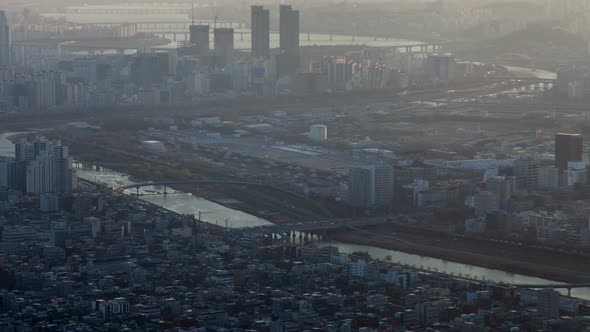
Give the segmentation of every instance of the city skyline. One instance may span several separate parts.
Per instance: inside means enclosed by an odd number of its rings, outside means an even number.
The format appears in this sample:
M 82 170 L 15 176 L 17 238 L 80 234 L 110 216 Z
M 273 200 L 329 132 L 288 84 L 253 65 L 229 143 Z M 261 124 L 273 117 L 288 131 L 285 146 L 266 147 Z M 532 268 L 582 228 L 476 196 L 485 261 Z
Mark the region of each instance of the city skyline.
M 7 331 L 51 330 L 118 331 L 405 332 L 590 331 L 590 218 L 590 49 L 590 2 L 578 0 L 511 1 L 295 1 L 287 3 L 241 1 L 112 3 L 32 0 L 26 3 L 6 1 L 0 9 L 0 326 Z

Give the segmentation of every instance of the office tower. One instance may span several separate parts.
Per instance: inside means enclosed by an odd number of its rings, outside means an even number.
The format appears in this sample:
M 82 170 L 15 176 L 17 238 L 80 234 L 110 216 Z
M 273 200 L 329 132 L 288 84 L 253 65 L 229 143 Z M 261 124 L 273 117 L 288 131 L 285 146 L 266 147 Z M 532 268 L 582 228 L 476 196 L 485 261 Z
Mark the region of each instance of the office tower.
M 261 6 L 251 6 L 251 27 L 252 31 L 251 42 L 252 53 L 253 57 L 268 57 L 270 48 L 270 12 Z
M 291 6 L 287 5 L 280 5 L 280 47 L 281 53 L 277 59 L 279 76 L 293 75 L 299 67 L 300 54 L 299 49 L 299 11 L 293 10 Z
M 189 41 L 191 46 L 197 47 L 200 55 L 205 56 L 209 54 L 209 35 L 210 25 L 190 25 L 190 34 Z
M 214 28 L 214 52 L 215 56 L 223 58 L 225 63 L 231 62 L 232 57 L 233 59 L 234 47 L 234 28 Z
M 5 11 L 0 10 L 0 68 L 10 66 L 11 62 L 11 54 L 10 29 L 6 15 Z
M 517 184 L 516 186 L 518 190 L 528 190 L 528 191 L 536 189 L 538 187 L 539 179 L 539 168 L 540 168 L 538 160 L 531 158 L 522 158 L 514 161 L 514 174 L 517 179 Z
M 374 208 L 387 207 L 392 203 L 393 195 L 393 168 L 390 166 L 378 166 L 372 165 L 370 166 L 358 167 L 350 169 L 349 178 L 349 197 L 351 205 L 358 208 Z
M 583 161 L 583 136 L 578 134 L 572 134 L 560 133 L 555 135 L 555 166 L 562 172 L 568 169 L 568 162 Z

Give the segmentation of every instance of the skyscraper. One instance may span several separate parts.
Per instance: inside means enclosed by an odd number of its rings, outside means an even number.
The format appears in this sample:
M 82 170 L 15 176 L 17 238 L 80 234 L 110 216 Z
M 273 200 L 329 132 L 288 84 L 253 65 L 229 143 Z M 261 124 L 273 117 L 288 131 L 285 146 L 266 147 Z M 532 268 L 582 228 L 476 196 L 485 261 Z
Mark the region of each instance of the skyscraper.
M 356 167 L 351 169 L 349 175 L 349 197 L 351 205 L 358 208 L 380 208 L 390 206 L 393 198 L 393 167 L 386 165 L 370 165 L 372 166 Z
M 279 76 L 290 75 L 294 74 L 299 67 L 299 60 L 300 56 L 299 47 L 299 11 L 293 10 L 290 5 L 280 5 L 280 45 L 281 53 L 278 60 L 278 70 Z
M 190 33 L 189 40 L 191 46 L 197 47 L 201 55 L 208 55 L 210 47 L 209 46 L 210 40 L 209 35 L 210 25 L 191 25 L 189 29 L 190 29 Z
M 230 62 L 233 57 L 234 49 L 234 28 L 214 28 L 214 52 L 215 56 L 223 58 L 224 63 Z
M 583 136 L 578 134 L 572 134 L 560 133 L 555 135 L 555 166 L 562 172 L 568 169 L 568 162 L 579 161 L 583 161 Z
M 11 45 L 10 40 L 10 30 L 7 19 L 5 11 L 0 10 L 0 68 L 10 66 L 11 63 L 10 58 L 11 54 L 10 53 L 10 47 Z
M 252 55 L 255 57 L 265 57 L 269 56 L 270 42 L 270 12 L 261 6 L 251 6 L 251 28 L 252 32 L 251 41 Z

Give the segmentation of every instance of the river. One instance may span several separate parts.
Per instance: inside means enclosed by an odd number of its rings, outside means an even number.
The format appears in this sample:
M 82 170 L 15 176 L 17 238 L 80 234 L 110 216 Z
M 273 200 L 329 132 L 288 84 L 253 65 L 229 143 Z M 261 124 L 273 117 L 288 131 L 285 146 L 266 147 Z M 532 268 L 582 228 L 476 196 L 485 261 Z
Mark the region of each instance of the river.
M 418 268 L 453 275 L 467 276 L 475 279 L 518 284 L 540 284 L 555 283 L 555 281 L 467 264 L 458 263 L 436 258 L 428 257 L 375 247 L 342 243 L 325 243 L 321 245 L 328 245 L 338 247 L 341 252 L 349 253 L 358 252 L 367 252 L 375 259 L 385 259 L 388 255 L 393 259 L 390 261 Z M 186 193 L 179 192 L 169 195 L 158 195 L 157 192 L 162 190 L 161 188 L 150 187 L 142 189 L 147 193 L 154 194 L 141 198 L 157 205 L 182 214 L 193 214 L 197 216 L 201 213 L 201 219 L 210 223 L 221 225 L 227 225 L 232 228 L 239 228 L 270 224 L 268 221 Z M 79 177 L 114 187 L 133 183 L 129 175 L 114 171 L 95 167 L 79 168 Z M 0 137 L 0 157 L 14 157 L 13 143 L 6 139 L 14 133 L 2 133 Z M 590 288 L 572 290 L 572 296 L 590 300 Z

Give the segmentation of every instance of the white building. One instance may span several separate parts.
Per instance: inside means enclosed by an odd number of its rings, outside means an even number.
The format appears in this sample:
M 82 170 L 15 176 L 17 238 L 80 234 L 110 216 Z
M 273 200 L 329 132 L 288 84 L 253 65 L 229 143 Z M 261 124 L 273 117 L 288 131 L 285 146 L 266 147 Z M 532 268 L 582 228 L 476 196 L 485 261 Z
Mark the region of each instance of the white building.
M 60 141 L 47 142 L 43 137 L 32 142 L 22 142 L 16 145 L 18 161 L 27 161 L 28 165 L 26 168 L 26 192 L 35 194 L 50 193 L 70 193 L 76 189 L 77 185 L 77 171 L 72 166 L 72 159 L 69 157 L 68 148 L 62 145 Z
M 535 226 L 537 234 L 537 240 L 542 241 L 549 241 L 553 239 L 555 232 L 559 231 L 564 229 L 564 226 L 567 222 L 565 215 L 562 213 L 558 212 L 551 214 L 544 211 L 539 213 L 533 213 L 529 214 L 528 220 L 530 224 Z
M 327 132 L 327 126 L 319 124 L 315 124 L 317 125 L 312 125 L 310 128 L 309 136 L 311 140 L 315 141 L 320 142 L 326 141 L 328 139 Z
M 360 260 L 360 259 L 355 261 L 349 262 L 348 266 L 349 268 L 349 273 L 353 276 L 357 277 L 364 278 L 367 272 L 367 262 L 364 260 Z

